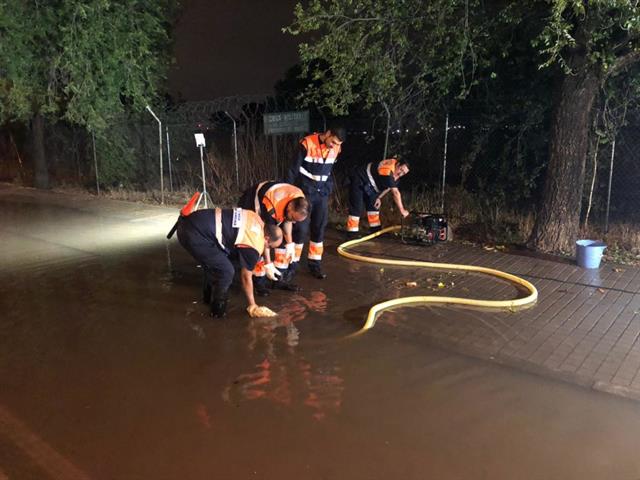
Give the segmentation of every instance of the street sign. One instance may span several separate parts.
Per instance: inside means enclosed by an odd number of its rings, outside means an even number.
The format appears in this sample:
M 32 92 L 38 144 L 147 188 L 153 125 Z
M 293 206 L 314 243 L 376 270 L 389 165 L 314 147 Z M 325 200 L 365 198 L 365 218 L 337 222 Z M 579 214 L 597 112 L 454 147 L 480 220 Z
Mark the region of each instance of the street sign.
M 264 114 L 263 120 L 264 126 L 264 131 L 265 135 L 272 135 L 292 133 L 301 133 L 309 131 L 309 110 L 303 111 L 295 111 L 271 113 Z

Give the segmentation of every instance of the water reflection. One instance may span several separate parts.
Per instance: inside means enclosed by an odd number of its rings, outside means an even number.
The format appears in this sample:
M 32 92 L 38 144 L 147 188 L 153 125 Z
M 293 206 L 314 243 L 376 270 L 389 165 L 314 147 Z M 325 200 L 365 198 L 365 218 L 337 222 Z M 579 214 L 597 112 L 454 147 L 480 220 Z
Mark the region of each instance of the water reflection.
M 262 360 L 254 366 L 252 370 L 238 376 L 223 392 L 223 399 L 230 403 L 262 399 L 291 408 L 302 406 L 311 409 L 311 416 L 318 421 L 340 411 L 344 386 L 344 381 L 340 373 L 340 367 L 336 365 L 314 365 L 298 351 L 300 331 L 295 324 L 307 318 L 309 313 L 325 313 L 327 308 L 327 297 L 323 291 L 313 291 L 307 297 L 299 294 L 292 295 L 289 303 L 281 309 L 277 317 L 252 320 L 248 326 L 249 343 L 248 350 L 262 356 Z

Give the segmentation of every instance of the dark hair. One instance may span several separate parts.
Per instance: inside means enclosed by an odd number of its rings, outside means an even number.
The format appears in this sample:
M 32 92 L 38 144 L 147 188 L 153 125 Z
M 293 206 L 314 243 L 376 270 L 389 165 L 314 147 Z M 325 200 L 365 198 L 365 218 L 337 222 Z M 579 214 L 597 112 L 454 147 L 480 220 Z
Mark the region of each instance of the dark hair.
M 282 238 L 282 231 L 280 227 L 274 224 L 268 223 L 266 223 L 264 228 L 264 232 L 266 236 L 268 236 L 270 240 L 275 241 L 277 241 Z
M 397 161 L 397 166 L 399 166 L 406 165 L 410 170 L 411 166 L 409 162 L 409 161 L 402 159 L 398 158 Z
M 290 203 L 294 211 L 299 214 L 306 216 L 308 216 L 309 210 L 309 204 L 308 200 L 304 197 L 300 197 L 293 199 Z
M 329 126 L 328 130 L 342 142 L 346 141 L 346 129 L 341 125 L 334 124 L 334 125 Z

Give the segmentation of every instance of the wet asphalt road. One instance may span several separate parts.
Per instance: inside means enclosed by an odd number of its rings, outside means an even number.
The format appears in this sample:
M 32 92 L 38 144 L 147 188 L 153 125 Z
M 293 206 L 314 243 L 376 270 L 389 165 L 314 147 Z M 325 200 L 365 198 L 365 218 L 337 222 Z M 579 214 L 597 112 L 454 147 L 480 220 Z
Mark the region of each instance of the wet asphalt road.
M 0 479 L 389 479 L 640 479 L 640 456 L 636 455 L 640 429 L 640 405 L 439 350 L 393 325 L 407 316 L 427 315 L 419 309 L 391 315 L 369 334 L 348 340 L 371 302 L 388 294 L 389 278 L 382 278 L 378 268 L 337 259 L 330 239 L 326 248 L 329 279 L 319 282 L 301 273 L 301 294 L 275 292 L 264 302 L 281 313 L 276 319 L 251 320 L 245 315 L 239 291 L 233 294 L 229 319 L 214 322 L 199 301 L 200 271 L 175 240 L 168 242 L 163 237 L 174 221 L 173 210 L 2 187 L 0 196 Z

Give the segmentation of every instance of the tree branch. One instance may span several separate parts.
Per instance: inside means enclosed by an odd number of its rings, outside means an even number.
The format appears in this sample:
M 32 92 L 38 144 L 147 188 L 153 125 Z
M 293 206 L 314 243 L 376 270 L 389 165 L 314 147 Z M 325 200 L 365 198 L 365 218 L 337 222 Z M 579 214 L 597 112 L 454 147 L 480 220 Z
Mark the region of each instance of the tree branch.
M 607 76 L 616 76 L 627 67 L 639 61 L 640 61 L 640 51 L 632 51 L 618 58 L 613 65 L 609 71 Z

